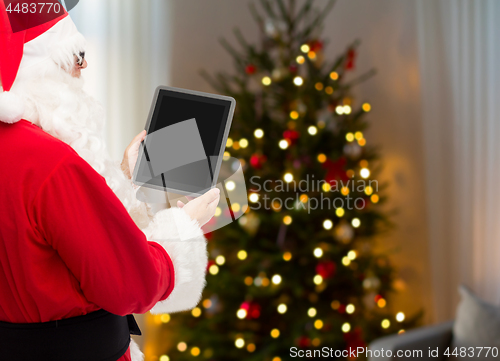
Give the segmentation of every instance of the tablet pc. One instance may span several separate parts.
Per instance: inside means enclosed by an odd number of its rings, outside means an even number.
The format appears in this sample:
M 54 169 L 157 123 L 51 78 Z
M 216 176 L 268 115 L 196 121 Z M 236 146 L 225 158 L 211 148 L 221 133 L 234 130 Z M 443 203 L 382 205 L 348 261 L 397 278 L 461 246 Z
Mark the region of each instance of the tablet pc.
M 159 190 L 188 195 L 202 194 L 216 185 L 236 103 L 233 97 L 224 96 L 179 88 L 161 86 L 156 89 L 146 125 L 147 135 L 140 148 L 137 162 L 134 171 L 133 180 L 135 184 Z

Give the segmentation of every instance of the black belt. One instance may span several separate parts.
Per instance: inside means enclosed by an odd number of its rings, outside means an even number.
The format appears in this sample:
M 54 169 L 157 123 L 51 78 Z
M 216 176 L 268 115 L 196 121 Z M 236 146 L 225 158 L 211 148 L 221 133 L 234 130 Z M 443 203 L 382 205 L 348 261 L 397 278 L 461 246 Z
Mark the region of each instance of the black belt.
M 125 354 L 129 346 L 130 340 L 130 334 L 142 335 L 133 315 L 122 316 L 114 315 L 102 309 L 88 314 L 60 320 L 40 323 L 16 323 L 0 322 L 0 360 L 9 361 L 115 361 Z

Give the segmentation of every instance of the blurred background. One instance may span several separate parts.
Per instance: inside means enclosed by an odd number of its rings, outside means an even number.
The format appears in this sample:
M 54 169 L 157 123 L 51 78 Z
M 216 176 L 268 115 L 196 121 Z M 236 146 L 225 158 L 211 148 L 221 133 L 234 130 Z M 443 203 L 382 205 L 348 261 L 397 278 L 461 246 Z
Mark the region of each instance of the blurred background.
M 496 1 L 459 1 L 339 0 L 324 21 L 323 38 L 329 39 L 323 50 L 325 58 L 334 58 L 355 40 L 360 39 L 354 72 L 361 74 L 373 68 L 378 72 L 375 76 L 352 89 L 354 98 L 369 99 L 371 107 L 365 138 L 372 144 L 380 145 L 383 168 L 379 176 L 380 181 L 388 181 L 386 209 L 398 211 L 391 218 L 396 227 L 377 242 L 377 251 L 388 255 L 398 274 L 398 292 L 391 296 L 391 307 L 406 314 L 424 311 L 422 323 L 429 324 L 452 319 L 459 300 L 458 285 L 464 283 L 485 300 L 497 304 L 500 299 L 500 223 L 496 218 L 499 214 L 500 197 L 498 192 L 500 145 L 499 101 L 500 73 L 498 66 L 500 51 L 500 27 L 497 20 L 500 15 L 500 4 Z M 222 36 L 235 45 L 233 29 L 237 26 L 249 42 L 259 43 L 259 28 L 252 18 L 246 0 L 147 0 L 83 0 L 70 14 L 90 44 L 86 55 L 89 65 L 84 74 L 87 90 L 102 102 L 107 110 L 107 137 L 109 150 L 114 159 L 120 159 L 129 142 L 145 125 L 155 87 L 165 85 L 209 92 L 216 92 L 200 75 L 201 68 L 211 74 L 233 68 L 233 59 L 218 42 Z

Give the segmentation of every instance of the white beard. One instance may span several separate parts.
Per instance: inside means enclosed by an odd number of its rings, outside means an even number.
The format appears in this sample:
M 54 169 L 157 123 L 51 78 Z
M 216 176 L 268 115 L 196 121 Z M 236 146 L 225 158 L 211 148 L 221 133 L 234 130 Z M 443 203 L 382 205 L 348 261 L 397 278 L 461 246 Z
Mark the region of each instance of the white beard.
M 121 170 L 119 163 L 110 160 L 105 145 L 103 134 L 105 115 L 102 105 L 83 90 L 83 79 L 75 78 L 49 60 L 40 65 L 21 70 L 18 75 L 11 91 L 22 97 L 26 105 L 26 110 L 23 118 L 35 124 L 48 133 L 69 145 L 100 174 L 105 178 L 108 185 L 122 202 L 140 228 L 146 227 L 149 222 L 151 216 L 145 204 L 137 200 L 130 180 L 127 179 Z

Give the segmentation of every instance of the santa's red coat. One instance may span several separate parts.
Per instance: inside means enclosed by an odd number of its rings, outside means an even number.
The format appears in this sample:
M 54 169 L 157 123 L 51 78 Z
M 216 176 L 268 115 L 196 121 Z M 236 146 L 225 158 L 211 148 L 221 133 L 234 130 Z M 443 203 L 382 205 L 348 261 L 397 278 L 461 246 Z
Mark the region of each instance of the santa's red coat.
M 158 243 L 147 240 L 144 234 L 135 224 L 120 201 L 110 189 L 103 178 L 68 145 L 49 135 L 31 123 L 22 120 L 13 125 L 0 123 L 0 246 L 0 321 L 19 323 L 45 322 L 86 314 L 101 308 L 118 315 L 147 312 L 159 301 L 167 298 L 174 288 L 174 273 L 172 261 L 167 253 Z M 119 361 L 130 360 L 130 350 Z

